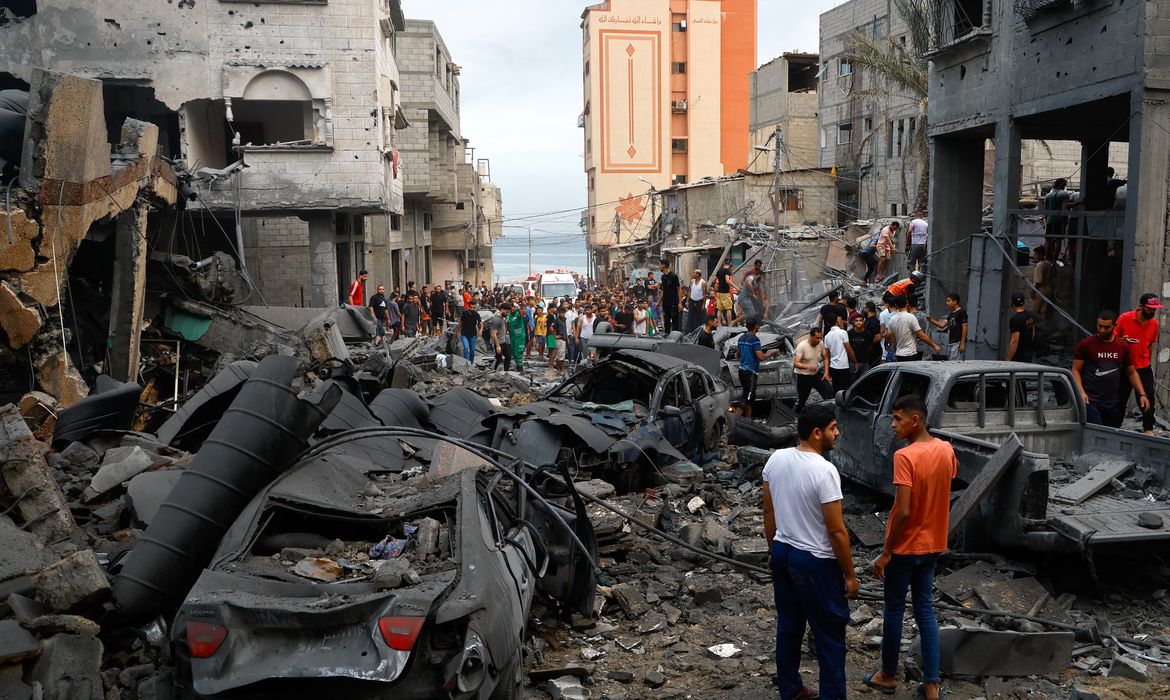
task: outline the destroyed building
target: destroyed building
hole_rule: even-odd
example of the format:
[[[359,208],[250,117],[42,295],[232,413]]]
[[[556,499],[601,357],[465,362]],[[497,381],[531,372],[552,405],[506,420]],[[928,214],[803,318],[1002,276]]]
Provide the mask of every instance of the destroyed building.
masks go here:
[[[1071,221],[1065,233],[1071,259],[1058,273],[1057,286],[1069,290],[1054,301],[1082,327],[1091,328],[1099,309],[1132,310],[1140,293],[1167,294],[1166,190],[1170,158],[1165,87],[1170,63],[1163,50],[1169,32],[1156,13],[1170,6],[1162,2],[1026,2],[1004,3],[937,0],[931,4],[936,17],[930,76],[930,116],[932,151],[931,218],[934,251],[950,245],[949,254],[932,259],[931,308],[937,314],[946,283],[962,294],[969,310],[975,358],[1000,358],[1007,343],[1007,295],[1026,283],[1009,250],[1020,240],[1035,246],[1044,236],[1027,219],[1046,212],[1023,208],[1019,197],[1023,140],[1062,139],[1080,143],[1081,165],[1069,185],[1080,192],[1081,206],[1062,212]],[[995,143],[994,203],[988,228],[979,195],[984,145],[989,138]],[[1159,403],[1165,403],[1170,351],[1162,348],[1155,364]],[[1114,198],[1107,185],[1106,167],[1129,174],[1126,197]],[[1114,162],[1109,153],[1118,145],[1127,146],[1128,162]]]

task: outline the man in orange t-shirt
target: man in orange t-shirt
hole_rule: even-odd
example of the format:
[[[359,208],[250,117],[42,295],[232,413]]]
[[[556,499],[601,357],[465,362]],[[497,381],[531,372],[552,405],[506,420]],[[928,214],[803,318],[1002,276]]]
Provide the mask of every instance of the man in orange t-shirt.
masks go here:
[[[913,614],[920,633],[924,682],[919,694],[931,700],[940,698],[938,625],[932,601],[934,574],[938,556],[947,549],[951,483],[957,472],[957,459],[951,444],[930,435],[926,428],[927,415],[925,404],[919,396],[907,395],[898,399],[893,406],[892,428],[897,437],[910,443],[894,454],[894,481],[896,496],[889,519],[883,552],[873,563],[873,573],[884,582],[884,621],[882,641],[882,669],[864,678],[865,685],[885,694],[895,693],[898,683],[896,674],[900,651],[907,588],[912,592]]]

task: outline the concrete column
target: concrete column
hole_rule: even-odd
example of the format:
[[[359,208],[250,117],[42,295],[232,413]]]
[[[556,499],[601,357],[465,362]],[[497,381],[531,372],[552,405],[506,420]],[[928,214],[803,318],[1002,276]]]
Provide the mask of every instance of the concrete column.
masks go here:
[[[1170,294],[1170,248],[1167,241],[1167,204],[1170,190],[1170,91],[1146,90],[1133,93],[1131,100],[1129,171],[1124,228],[1127,244],[1124,251],[1120,305],[1122,310],[1134,309],[1141,294],[1151,292],[1159,293],[1165,300]],[[1156,399],[1159,406],[1166,406],[1170,401],[1170,393],[1166,388],[1170,381],[1170,317],[1160,313],[1161,334],[1157,346],[1157,356],[1153,358],[1157,388]]]
[[[970,340],[967,355],[967,359],[1000,359],[1006,349],[1009,287],[1015,284],[1015,275],[1004,256],[1004,251],[1013,256],[1016,237],[1016,225],[1010,211],[1019,207],[1021,143],[1020,129],[1009,117],[997,121],[995,135],[995,160],[993,218],[993,237],[979,238],[972,249],[977,252],[971,259],[968,287],[970,298],[965,300],[969,318]],[[935,163],[934,169],[941,170],[940,164]]]
[[[1061,299],[1062,304],[1086,329],[1093,330],[1098,311],[1105,308],[1116,308],[1120,282],[1120,260],[1109,256],[1109,245],[1104,241],[1082,240],[1078,244],[1071,306]],[[1112,198],[1105,198],[1106,169],[1109,164],[1109,141],[1093,139],[1081,141],[1081,170],[1080,187],[1085,211],[1098,211],[1112,209]],[[1109,225],[1108,221],[1098,218],[1088,217],[1079,226],[1080,232],[1103,232]]]
[[[393,289],[395,274],[393,268],[391,252],[389,226],[390,216],[385,214],[366,216],[366,226],[364,234],[364,244],[369,252],[365,262],[366,268],[370,274],[370,288],[374,288],[378,284],[384,284],[387,288],[387,294]]]
[[[928,280],[926,308],[936,318],[941,318],[946,314],[945,299],[947,293],[957,292],[961,295],[964,307],[968,307],[968,281],[971,247],[969,237],[980,230],[982,215],[983,170],[985,138],[982,134],[969,136],[939,137],[932,139],[932,172],[929,208],[930,228]]]
[[[302,217],[308,222],[309,234],[309,258],[311,293],[310,304],[315,307],[334,307],[340,303],[343,291],[338,289],[335,237],[332,213],[326,212],[314,212]]]
[[[139,338],[141,330],[145,289],[147,241],[147,210],[144,204],[136,204],[116,218],[115,258],[113,276],[108,350],[110,359],[109,376],[120,381],[136,381],[140,358],[140,347]]]

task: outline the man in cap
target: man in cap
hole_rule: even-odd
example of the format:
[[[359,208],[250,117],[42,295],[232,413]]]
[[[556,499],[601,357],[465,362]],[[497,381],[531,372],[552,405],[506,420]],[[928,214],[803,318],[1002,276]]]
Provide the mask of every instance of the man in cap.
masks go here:
[[[1142,412],[1142,427],[1145,434],[1153,434],[1154,420],[1154,380],[1151,362],[1152,349],[1158,338],[1159,328],[1156,312],[1163,307],[1158,294],[1146,293],[1141,296],[1137,308],[1119,315],[1116,326],[1116,333],[1129,346],[1131,362],[1139,377],[1148,401]],[[1127,383],[1122,382],[1119,393],[1119,403],[1123,412],[1127,406],[1132,387]]]
[[[1010,342],[1005,359],[1009,361],[1026,362],[1033,362],[1034,346],[1036,333],[1035,320],[1031,312],[1025,310],[1025,296],[1019,292],[1015,292],[1009,297],[1013,313],[1009,323]]]

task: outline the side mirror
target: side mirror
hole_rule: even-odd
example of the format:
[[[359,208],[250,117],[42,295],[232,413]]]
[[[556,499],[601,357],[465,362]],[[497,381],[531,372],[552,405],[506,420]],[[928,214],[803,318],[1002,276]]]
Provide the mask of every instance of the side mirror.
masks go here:
[[[666,417],[677,417],[681,416],[681,410],[679,407],[671,405],[664,405],[660,410],[660,414]]]
[[[842,390],[835,393],[835,401],[836,405],[840,408],[845,408],[845,392],[846,391]]]

